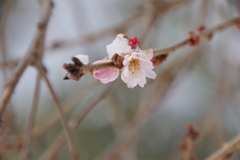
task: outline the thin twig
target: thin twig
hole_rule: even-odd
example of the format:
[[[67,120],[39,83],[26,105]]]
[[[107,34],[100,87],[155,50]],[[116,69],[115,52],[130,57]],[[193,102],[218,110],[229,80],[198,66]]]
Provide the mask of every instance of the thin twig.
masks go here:
[[[62,105],[64,115],[65,114],[67,114],[72,108],[76,103],[80,101],[80,97],[82,97],[82,95],[86,95],[89,94],[85,91],[90,91],[91,89],[91,88],[95,87],[97,83],[89,83],[86,85],[78,91],[70,96],[69,97]],[[58,119],[58,114],[55,112],[53,112],[53,113],[49,115],[39,124],[34,127],[33,136],[35,138],[37,138],[46,133],[47,129],[48,130],[54,125],[58,122],[59,118]]]
[[[193,145],[193,144],[199,136],[199,132],[195,130],[195,129],[192,124],[188,124],[187,127],[187,132],[185,140],[180,144],[180,148],[183,153],[184,160],[193,160],[196,158],[192,157],[191,152]]]
[[[0,38],[1,44],[2,56],[3,62],[7,62],[7,53],[6,34],[5,34],[7,30],[7,23],[9,16],[11,12],[12,7],[14,3],[14,0],[8,0],[10,1],[5,1],[5,8],[2,15],[1,19],[3,19],[0,22]],[[4,80],[3,78],[4,83],[6,83],[7,77],[7,69],[5,68],[3,68],[3,76]],[[3,1],[2,3],[4,3]]]
[[[156,0],[148,0],[147,2],[146,0],[145,9],[146,7],[145,15],[142,17],[144,21],[143,26],[143,30],[142,28],[141,33],[139,37],[139,39],[141,40],[142,44],[143,42],[146,38],[146,37],[148,34],[150,30],[153,25],[153,24],[156,19],[158,14],[157,14],[160,9],[158,4],[157,4]]]
[[[135,21],[139,19],[139,18],[143,16],[143,12],[141,12],[137,14],[124,21],[120,24],[112,26],[113,27],[106,28],[102,30],[98,31],[94,33],[88,34],[84,36],[78,37],[77,38],[65,41],[62,41],[56,42],[51,46],[45,49],[48,51],[49,49],[50,51],[56,49],[65,48],[74,46],[78,45],[77,46],[86,44],[90,42],[93,42],[109,34],[115,34],[119,32],[124,30],[131,25],[135,24]]]
[[[109,27],[106,28],[101,30],[94,33],[88,34],[87,35],[74,38],[75,39],[64,40],[57,42],[53,43],[51,46],[46,48],[47,52],[49,49],[50,51],[53,50],[63,48],[72,47],[77,45],[77,46],[86,44],[90,42],[93,42],[109,34],[115,34],[122,31],[127,30],[125,29],[135,24],[137,24],[141,17],[142,18],[145,14],[145,13],[143,10],[135,15],[127,19],[120,23],[120,24]],[[192,0],[178,0],[178,1],[163,3],[157,6],[157,11],[156,16],[162,15],[162,14],[167,12],[171,9],[184,3],[191,1]]]
[[[201,130],[201,135],[202,140],[203,140],[210,135],[211,136],[211,140],[217,145],[218,145],[222,144],[225,140],[224,131],[223,127],[221,123],[221,117],[223,117],[223,114],[225,105],[231,96],[231,92],[233,92],[234,83],[229,82],[229,77],[231,77],[236,73],[232,71],[234,70],[229,71],[226,66],[225,68],[222,72],[221,78],[219,78],[218,86],[217,89],[216,93],[212,99],[209,106],[207,107],[209,108],[205,115],[201,118],[203,122],[201,122],[203,126]]]
[[[79,113],[75,114],[75,116],[70,119],[68,123],[71,128],[72,131],[77,129],[77,127],[83,120],[94,107],[110,93],[110,89],[112,89],[112,85],[110,85],[94,100],[86,107],[85,107],[83,111],[79,111]],[[62,131],[52,144],[39,159],[40,160],[50,160],[54,157],[64,144],[65,143],[64,134]]]
[[[14,68],[18,65],[19,61],[15,60],[9,60],[7,61],[1,62],[0,65],[0,69],[13,68]]]
[[[72,132],[69,126],[68,126],[66,118],[65,118],[61,103],[57,97],[48,78],[44,69],[39,63],[35,63],[36,67],[41,75],[45,81],[50,92],[57,109],[59,116],[59,118],[61,122],[65,135],[68,145],[68,147],[72,156],[75,160],[80,160],[80,156],[79,156],[75,142],[73,138]]]
[[[28,49],[27,53],[18,65],[15,71],[10,78],[4,90],[3,95],[0,102],[0,121],[2,120],[3,114],[7,105],[10,100],[11,97],[20,78],[27,67],[29,65],[35,61],[40,56],[43,47],[45,34],[49,19],[50,19],[51,13],[53,6],[53,4],[51,0],[43,0],[41,6],[41,11],[40,16],[35,35],[31,44]]]
[[[39,138],[39,137],[43,135],[54,125],[59,121],[58,113],[54,112],[45,117],[44,120],[35,126],[34,126],[32,135],[33,139]],[[80,100],[82,100],[78,97],[82,97],[83,94],[88,94],[85,90],[89,91],[96,86],[97,83],[89,83],[82,88],[81,88],[76,92],[71,95],[63,104],[63,110],[64,114],[68,113],[75,104]],[[16,138],[17,139],[12,142],[14,143],[9,144],[9,143],[7,144],[9,149],[13,149],[17,147],[22,145],[23,141],[23,135],[20,135],[20,136]],[[5,149],[3,148],[5,147],[0,147],[0,152],[3,152],[1,151]],[[4,144],[2,145],[4,146]]]
[[[207,158],[204,160],[225,160],[231,157],[240,147],[240,135],[238,135],[230,141],[225,144],[224,145],[224,146],[215,152]]]
[[[80,80],[80,79],[83,75],[92,74],[94,71],[106,69],[115,67],[114,63],[113,62],[109,62],[97,64],[87,64],[85,65],[76,58],[74,57],[72,57],[74,64],[70,63],[71,64],[64,64],[63,67],[65,69],[68,71],[68,74],[63,78],[66,79]],[[232,19],[216,26],[208,30],[204,31],[198,35],[194,35],[198,38],[199,41],[205,39],[211,39],[214,34],[223,30],[231,26],[235,25],[240,21],[240,17],[238,17],[233,19]],[[177,44],[167,48],[156,50],[154,52],[154,58],[156,59],[160,59],[161,62],[167,58],[169,54],[170,54],[181,48],[182,48],[189,44],[189,41],[193,40],[188,38],[187,39]]]
[[[199,39],[201,40],[208,39],[212,38],[215,33],[220,32],[234,25],[240,21],[240,17],[237,17],[222,23],[212,28],[202,32],[202,33],[198,35]],[[176,51],[177,50],[184,47],[188,45],[189,38],[188,40],[188,38],[177,44],[167,48],[156,50],[154,51],[154,55],[157,56],[159,56],[165,54],[169,54]]]
[[[28,160],[30,155],[30,148],[32,137],[32,129],[34,125],[36,115],[37,111],[37,106],[39,98],[40,88],[40,77],[39,73],[36,77],[35,91],[34,92],[32,105],[30,109],[29,116],[26,125],[26,129],[25,134],[24,141],[22,149],[20,156],[20,160]]]

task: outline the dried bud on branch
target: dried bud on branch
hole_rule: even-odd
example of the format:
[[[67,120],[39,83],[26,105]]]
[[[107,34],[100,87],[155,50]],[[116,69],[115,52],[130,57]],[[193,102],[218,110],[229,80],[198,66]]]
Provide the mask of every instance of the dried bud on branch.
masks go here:
[[[193,32],[189,32],[188,43],[189,46],[198,46],[200,42],[200,40],[199,36],[198,36]]]
[[[196,131],[192,124],[188,124],[187,127],[187,132],[185,140],[179,145],[180,148],[183,153],[184,157],[185,160],[191,160],[195,159],[195,158],[191,156],[191,151],[193,143],[199,136],[199,132]]]

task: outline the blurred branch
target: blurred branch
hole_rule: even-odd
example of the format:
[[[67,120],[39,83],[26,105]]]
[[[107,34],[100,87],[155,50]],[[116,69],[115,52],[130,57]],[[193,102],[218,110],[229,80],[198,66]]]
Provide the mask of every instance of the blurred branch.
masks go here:
[[[186,67],[185,69],[189,68],[189,65],[195,64],[193,60],[191,63],[187,63],[187,62],[192,60],[195,58],[196,54],[190,54],[192,55],[183,56],[181,60],[178,61],[175,65],[164,72],[162,76],[161,75],[157,81],[156,79],[156,84],[152,87],[155,89],[150,91],[152,92],[146,95],[149,95],[143,99],[143,101],[141,105],[134,115],[130,123],[130,126],[126,127],[122,135],[118,137],[118,138],[114,144],[109,148],[105,151],[106,152],[97,159],[100,160],[116,160],[120,159],[123,153],[129,149],[129,148],[134,142],[139,134],[139,132],[148,118],[161,101],[165,96],[170,89],[173,83],[176,78],[176,76],[181,76],[185,73],[177,74],[179,73],[178,71],[184,67]]]
[[[232,83],[229,77],[233,77],[234,74],[237,74],[231,69],[227,69],[229,68],[225,66],[221,76],[218,81],[219,81],[217,88],[216,94],[215,94],[210,103],[209,108],[205,115],[201,118],[203,122],[201,122],[203,126],[201,130],[201,135],[202,140],[207,137],[211,136],[211,138],[210,138],[215,144],[217,146],[221,145],[225,140],[224,131],[223,125],[222,125],[221,121],[224,114],[225,109],[225,105],[232,95],[232,93],[235,87],[236,88],[233,83]]]
[[[19,64],[19,61],[15,60],[10,60],[12,61],[9,60],[7,61],[1,62],[0,65],[0,69],[6,69],[7,67],[14,68]]]
[[[158,19],[171,10],[180,6],[183,4],[190,2],[192,0],[178,0],[171,2],[162,1],[152,0],[147,0],[145,6],[146,6],[145,8],[144,15],[141,17],[147,22],[143,22],[143,28],[141,31],[139,38],[143,44],[144,40],[145,41],[147,36],[151,29],[151,28]]]
[[[96,83],[88,83],[88,84],[84,86],[85,87],[79,89],[78,91],[74,93],[70,96],[68,98],[62,105],[63,113],[66,114],[70,111],[77,102],[79,102],[80,98],[81,97],[86,94],[86,95],[89,94],[85,91],[89,91],[92,88],[96,87]],[[34,128],[33,134],[34,138],[38,138],[42,135],[46,133],[50,128],[58,122],[59,118],[58,119],[58,114],[55,112],[53,112],[45,118],[44,118],[42,122],[41,122],[37,125]]]
[[[40,18],[35,35],[35,36],[30,46],[28,51],[23,59],[18,65],[16,70],[8,82],[4,90],[3,96],[1,100],[0,107],[0,118],[1,120],[5,109],[18,82],[23,73],[28,66],[32,64],[36,66],[39,72],[44,79],[56,104],[61,122],[65,133],[68,144],[69,149],[72,155],[75,160],[80,160],[71,132],[68,127],[63,113],[62,110],[60,101],[57,98],[48,79],[46,75],[45,70],[42,65],[41,59],[43,52],[44,48],[44,44],[46,29],[52,12],[53,4],[51,0],[42,0],[41,3]]]
[[[2,56],[3,62],[6,62],[7,60],[7,55],[6,38],[6,34],[5,36],[6,32],[7,26],[6,27],[8,19],[11,12],[12,7],[15,1],[13,0],[9,0],[7,1],[1,2],[6,4],[2,4],[4,7],[0,22],[0,39],[2,52]],[[3,77],[4,83],[6,83],[7,77],[7,72],[6,68],[3,68]]]
[[[142,44],[143,42],[146,38],[146,37],[148,34],[150,30],[158,16],[159,10],[161,10],[161,5],[158,5],[158,2],[155,0],[147,0],[145,3],[145,13],[143,17],[144,22],[142,23],[143,25],[143,29],[141,31],[139,38],[141,41]]]
[[[11,97],[20,78],[27,67],[28,66],[36,60],[38,56],[41,56],[43,49],[44,40],[47,26],[51,15],[52,7],[53,9],[53,4],[51,0],[44,0],[41,5],[41,11],[39,20],[34,38],[26,54],[19,64],[18,65],[15,71],[12,75],[8,81],[7,85],[5,87],[0,103],[0,120],[2,120],[3,114],[7,105],[10,100]]]
[[[45,49],[48,51],[49,49],[50,51],[56,49],[64,48],[66,47],[70,47],[78,45],[82,45],[86,44],[90,42],[93,42],[101,38],[106,35],[110,34],[114,34],[118,33],[118,32],[123,30],[133,24],[138,19],[143,16],[143,12],[140,12],[132,17],[122,22],[122,23],[112,27],[103,29],[103,30],[95,32],[95,33],[88,34],[84,36],[78,37],[77,38],[65,41],[62,41],[56,42],[51,46]]]
[[[66,139],[68,143],[68,147],[72,156],[75,160],[80,160],[80,159],[76,146],[75,142],[73,138],[72,132],[67,123],[67,121],[64,115],[63,108],[62,110],[62,105],[58,98],[57,97],[48,78],[47,79],[46,73],[42,65],[38,63],[35,63],[36,67],[41,75],[45,81],[50,92],[54,102],[57,108],[57,109],[62,126],[65,134]]]
[[[211,155],[207,158],[204,160],[226,160],[230,158],[231,158],[231,157],[240,147],[240,135],[238,135],[230,141],[223,145],[223,147],[218,150]]]
[[[235,18],[225,22],[205,31],[201,30],[201,34],[195,34],[191,31],[189,37],[185,40],[177,44],[167,48],[163,49],[155,50],[154,53],[154,63],[158,63],[158,65],[162,63],[162,61],[166,59],[169,55],[177,50],[186,46],[186,45],[195,46],[199,45],[200,41],[205,39],[209,39],[212,38],[215,33],[222,31],[227,28],[237,24],[240,20],[240,17],[236,17],[238,18]],[[94,71],[101,70],[109,68],[114,68],[115,66],[113,62],[109,62],[97,64],[87,64],[85,65],[76,58],[72,56],[72,61],[75,63],[63,64],[63,68],[67,70],[68,74],[64,77],[64,79],[68,79],[79,80],[83,75],[92,74]]]
[[[109,85],[103,92],[99,94],[95,100],[91,100],[93,101],[82,110],[78,112],[80,113],[75,113],[75,115],[69,120],[68,124],[70,127],[72,131],[76,130],[77,128],[83,120],[94,107],[110,93],[110,90],[112,90],[112,85]],[[62,148],[65,142],[64,135],[64,134],[65,133],[61,132],[52,144],[39,159],[40,160],[52,160],[55,155],[56,157],[57,152]]]
[[[39,99],[40,87],[40,77],[39,73],[36,77],[36,82],[34,92],[32,105],[30,109],[29,116],[26,125],[26,129],[25,133],[23,146],[22,149],[20,156],[20,160],[26,160],[30,159],[30,149],[31,141],[33,136],[32,135],[32,129],[34,125],[36,115],[37,111],[37,107]]]
[[[144,38],[141,40],[144,40],[152,25],[158,16],[169,11],[171,9],[180,5],[188,2],[192,0],[178,0],[174,2],[150,2],[153,0],[150,0],[149,5],[150,3],[150,8],[147,7],[147,9],[129,18],[117,25],[112,26],[96,32],[94,33],[88,34],[84,36],[76,37],[75,39],[65,40],[60,41],[53,43],[50,47],[46,48],[47,51],[50,50],[58,49],[63,48],[77,46],[86,44],[90,42],[93,42],[109,34],[115,34],[121,31],[123,31],[127,28],[135,24],[137,20],[138,22],[140,18],[145,18],[147,17],[147,21],[148,21],[144,28],[141,36],[139,37]],[[153,10],[151,10],[151,3],[156,4],[152,7],[156,8]],[[151,20],[148,20],[149,16]]]
[[[199,132],[196,131],[192,124],[188,124],[187,128],[187,132],[185,141],[184,142],[180,144],[180,148],[182,151],[184,156],[184,160],[194,160],[195,158],[191,156],[191,152],[193,144],[193,143],[199,136]]]
[[[58,112],[57,114],[54,110],[53,113],[49,114],[47,117],[43,118],[43,119],[40,123],[35,126],[34,126],[32,135],[33,139],[36,139],[43,135],[54,125],[59,121]],[[63,104],[63,110],[64,114],[68,113],[73,106],[80,100],[82,100],[78,97],[82,97],[83,94],[88,94],[85,90],[89,91],[96,86],[97,83],[89,83],[82,88],[81,88],[70,96],[68,98]],[[0,153],[3,151],[6,145],[10,148],[12,149],[17,148],[23,144],[23,135],[19,135],[10,145],[10,143],[3,145],[3,147],[0,146]]]
[[[222,23],[214,27],[204,31],[198,35],[195,36],[199,38],[199,41],[206,39],[211,39],[215,33],[220,32],[234,25],[235,25],[240,22],[240,17],[237,17]],[[185,40],[177,44],[167,48],[163,49],[161,49],[154,51],[155,55],[156,56],[160,56],[165,54],[168,55],[173,52],[188,45],[189,45],[189,40],[190,42],[192,37],[190,37]]]

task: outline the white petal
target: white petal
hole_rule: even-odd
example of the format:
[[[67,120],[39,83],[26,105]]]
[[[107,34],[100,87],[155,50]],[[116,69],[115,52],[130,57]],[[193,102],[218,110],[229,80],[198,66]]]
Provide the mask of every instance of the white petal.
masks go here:
[[[124,56],[126,53],[130,53],[134,51],[130,48],[132,47],[128,45],[128,39],[124,38],[124,35],[122,34],[118,34],[114,41],[110,44],[106,46],[107,52],[109,56],[107,56],[111,59],[114,54],[116,53],[120,55],[120,56]]]
[[[89,62],[89,56],[88,55],[84,55],[81,54],[74,56],[79,59],[83,64],[88,64]]]
[[[145,60],[143,63],[143,67],[146,69],[153,69],[154,68],[153,63],[149,60]]]
[[[144,77],[140,79],[139,79],[138,83],[140,87],[141,85],[142,89],[146,83],[146,78]]]
[[[126,83],[127,83],[128,79],[128,77],[126,77],[124,72],[122,72],[121,75],[122,80]]]
[[[146,70],[146,75],[148,78],[155,79],[157,75],[156,74],[154,71],[150,70]]]
[[[137,81],[133,79],[132,79],[130,80],[129,80],[127,84],[128,88],[135,88],[133,87],[137,86]]]

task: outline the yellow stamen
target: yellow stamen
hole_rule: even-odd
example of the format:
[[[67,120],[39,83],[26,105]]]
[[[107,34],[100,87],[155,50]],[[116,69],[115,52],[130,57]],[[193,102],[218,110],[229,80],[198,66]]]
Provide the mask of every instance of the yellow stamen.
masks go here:
[[[133,64],[132,63],[131,68],[132,73],[134,73],[135,69]]]

